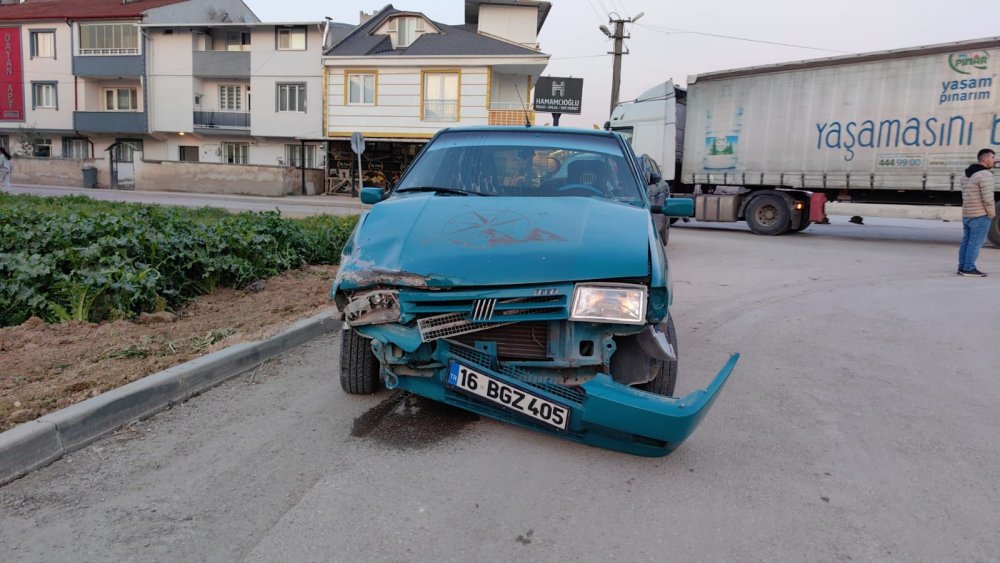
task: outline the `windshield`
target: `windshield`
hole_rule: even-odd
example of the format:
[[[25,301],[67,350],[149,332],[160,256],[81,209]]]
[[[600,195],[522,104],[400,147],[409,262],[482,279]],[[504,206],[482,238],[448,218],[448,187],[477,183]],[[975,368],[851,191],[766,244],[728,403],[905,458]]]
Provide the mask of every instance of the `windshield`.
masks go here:
[[[617,140],[611,137],[580,134],[527,131],[523,132],[499,131],[452,131],[443,133],[425,148],[422,154],[410,167],[396,188],[397,192],[435,189],[459,190],[482,195],[520,197],[548,197],[571,196],[595,197],[634,202],[641,201],[640,188]]]

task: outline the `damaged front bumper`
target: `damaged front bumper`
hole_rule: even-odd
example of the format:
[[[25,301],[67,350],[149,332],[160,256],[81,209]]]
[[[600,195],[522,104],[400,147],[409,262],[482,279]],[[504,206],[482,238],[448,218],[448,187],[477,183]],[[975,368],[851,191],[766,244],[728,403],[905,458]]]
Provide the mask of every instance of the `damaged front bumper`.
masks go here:
[[[429,377],[396,374],[392,365],[382,361],[387,387],[399,389],[509,423],[593,446],[644,456],[665,456],[691,435],[711,406],[730,376],[739,357],[734,354],[706,388],[678,398],[667,397],[639,390],[617,382],[609,375],[600,373],[581,385],[569,386],[535,375],[520,367],[501,363],[488,352],[451,341],[439,340],[429,360],[436,368]],[[485,375],[497,385],[522,392],[530,398],[536,397],[557,408],[564,407],[568,419],[562,428],[541,422],[524,412],[495,400],[490,400],[457,385],[453,373],[455,364]],[[401,336],[393,325],[359,327],[365,335],[373,339],[373,350],[377,357],[385,358],[395,336]]]

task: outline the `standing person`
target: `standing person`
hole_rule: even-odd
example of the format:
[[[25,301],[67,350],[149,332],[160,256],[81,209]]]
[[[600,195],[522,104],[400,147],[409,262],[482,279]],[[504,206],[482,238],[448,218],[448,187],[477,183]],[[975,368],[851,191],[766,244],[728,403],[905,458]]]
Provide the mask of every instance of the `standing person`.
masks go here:
[[[992,149],[984,148],[977,153],[978,162],[968,167],[962,180],[963,214],[963,236],[959,251],[959,264],[957,274],[962,276],[983,277],[988,275],[977,269],[976,263],[981,247],[985,240],[992,221],[996,214],[996,206],[994,200],[994,181],[992,169],[996,161],[996,154]]]
[[[3,191],[9,193],[12,191],[11,187],[12,159],[10,154],[5,147],[0,146],[0,179],[3,183]]]

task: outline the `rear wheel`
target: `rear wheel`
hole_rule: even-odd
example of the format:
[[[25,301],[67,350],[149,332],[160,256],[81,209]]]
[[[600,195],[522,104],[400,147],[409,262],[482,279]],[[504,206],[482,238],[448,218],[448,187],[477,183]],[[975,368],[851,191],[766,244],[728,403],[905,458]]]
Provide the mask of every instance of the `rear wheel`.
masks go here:
[[[1000,202],[997,205],[997,213],[992,221],[989,229],[987,235],[989,241],[996,246],[1000,247]]]
[[[372,394],[380,387],[379,383],[380,366],[371,349],[371,341],[363,337],[353,329],[341,330],[340,380],[343,390],[350,394]]]
[[[653,379],[645,383],[636,386],[638,388],[648,392],[670,397],[673,396],[676,384],[678,367],[678,359],[673,360],[653,360],[651,368],[657,373]],[[667,340],[672,347],[676,358],[678,353],[677,346],[677,337],[672,317],[668,317],[665,329]]]
[[[751,231],[756,234],[773,236],[783,234],[791,228],[791,212],[785,199],[777,195],[763,195],[755,198],[747,205],[745,216],[746,221]]]

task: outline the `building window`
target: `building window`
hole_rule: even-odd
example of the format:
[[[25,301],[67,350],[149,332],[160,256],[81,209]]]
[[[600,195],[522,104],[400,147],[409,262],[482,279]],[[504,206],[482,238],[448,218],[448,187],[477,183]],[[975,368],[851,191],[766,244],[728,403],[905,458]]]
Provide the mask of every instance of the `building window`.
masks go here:
[[[108,88],[104,89],[104,111],[137,111],[138,107],[137,98],[137,88],[129,87],[123,87],[121,88]]]
[[[34,144],[34,151],[33,156],[38,157],[47,158],[51,156],[52,152],[52,142],[51,138],[38,138]]]
[[[56,57],[55,44],[55,31],[32,31],[30,34],[30,44],[31,58],[50,58],[54,59]]]
[[[227,31],[225,38],[225,51],[249,51],[251,47],[251,33],[247,31]]]
[[[63,158],[78,159],[84,159],[89,158],[90,154],[89,147],[89,143],[87,139],[82,137],[62,137],[62,154]]]
[[[276,110],[279,112],[306,112],[306,83],[297,83],[287,84],[277,83],[276,104]]]
[[[306,30],[303,28],[282,28],[277,30],[277,50],[306,50]]]
[[[9,135],[0,135],[0,147],[2,147],[6,150],[10,151],[10,140]]]
[[[179,160],[183,162],[199,162],[199,146],[179,146]]]
[[[375,105],[376,101],[376,74],[372,73],[348,73],[348,105]]]
[[[397,34],[396,41],[396,48],[408,48],[424,30],[424,23],[422,18],[412,17],[400,17],[396,19],[396,30]]]
[[[78,54],[83,55],[135,55],[140,53],[139,44],[139,27],[135,24],[79,24],[79,47]]]
[[[243,111],[243,87],[238,85],[220,85],[219,90],[220,110],[225,111]]]
[[[286,147],[285,161],[289,167],[300,168],[302,165],[303,145],[288,144]],[[316,163],[317,147],[313,145],[305,145],[305,168],[317,168]]]
[[[223,153],[222,157],[224,163],[233,164],[247,164],[248,162],[249,143],[241,142],[223,142],[222,147]]]
[[[428,121],[458,121],[459,117],[460,75],[455,72],[443,72],[435,71],[423,73],[422,104],[422,119]]]
[[[57,84],[53,82],[33,82],[32,87],[33,109],[58,109],[57,94]]]

